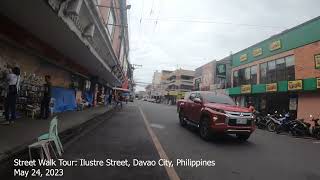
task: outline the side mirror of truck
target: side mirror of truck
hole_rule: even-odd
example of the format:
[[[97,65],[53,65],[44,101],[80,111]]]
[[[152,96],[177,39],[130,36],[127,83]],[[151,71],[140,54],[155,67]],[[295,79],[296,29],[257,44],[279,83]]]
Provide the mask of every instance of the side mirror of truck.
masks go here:
[[[199,98],[195,98],[192,100],[196,103],[202,103],[201,99]]]

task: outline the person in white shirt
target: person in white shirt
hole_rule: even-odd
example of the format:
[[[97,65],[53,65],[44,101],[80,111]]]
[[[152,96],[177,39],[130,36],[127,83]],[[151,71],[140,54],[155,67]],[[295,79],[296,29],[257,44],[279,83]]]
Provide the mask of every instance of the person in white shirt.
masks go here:
[[[12,124],[16,118],[16,101],[19,90],[20,84],[20,70],[18,67],[14,67],[13,69],[12,67],[12,72],[7,75],[8,90],[5,102],[5,114],[6,122],[3,124]]]

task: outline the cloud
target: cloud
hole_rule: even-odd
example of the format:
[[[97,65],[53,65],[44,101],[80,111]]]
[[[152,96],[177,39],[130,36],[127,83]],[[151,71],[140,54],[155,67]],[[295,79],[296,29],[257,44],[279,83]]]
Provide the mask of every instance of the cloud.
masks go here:
[[[318,16],[320,4],[320,0],[263,0],[259,1],[253,0],[228,0],[224,1],[218,0],[202,0],[198,1],[184,0],[130,0],[127,2],[133,6],[129,11],[130,55],[130,61],[135,64],[141,64],[143,67],[134,71],[134,77],[140,81],[151,83],[153,72],[157,70],[169,69],[172,70],[178,67],[195,70],[194,69],[214,59],[221,59],[229,55],[231,51],[234,53],[263,40],[286,29],[290,28],[310,19]],[[204,21],[207,23],[195,22],[197,21]],[[137,88],[141,90],[142,86]]]

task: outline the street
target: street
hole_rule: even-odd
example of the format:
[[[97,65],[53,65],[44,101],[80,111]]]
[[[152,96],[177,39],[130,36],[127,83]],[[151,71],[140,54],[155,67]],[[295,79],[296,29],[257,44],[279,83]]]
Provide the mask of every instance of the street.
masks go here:
[[[182,128],[179,124],[175,106],[171,106],[141,101],[136,101],[125,106],[110,119],[106,120],[103,124],[88,134],[82,137],[67,149],[63,157],[65,159],[70,160],[82,158],[87,159],[103,160],[109,158],[115,160],[121,160],[128,159],[130,163],[133,158],[141,160],[153,160],[158,161],[160,157],[159,154],[165,154],[168,158],[174,162],[178,159],[205,160],[215,160],[215,167],[193,167],[175,166],[174,169],[157,166],[153,167],[142,166],[138,167],[87,167],[65,168],[63,179],[168,179],[176,175],[181,179],[217,179],[221,180],[228,179],[241,179],[245,180],[252,179],[265,179],[316,180],[320,179],[319,153],[320,149],[320,143],[312,139],[295,138],[285,135],[279,135],[265,131],[260,130],[256,130],[247,142],[242,143],[235,138],[230,136],[224,137],[207,142],[201,140],[196,131],[191,128]],[[143,116],[155,137],[159,142],[163,152],[158,153],[159,149],[159,144],[154,145],[154,137],[152,138],[148,132],[144,121]],[[166,170],[169,170],[169,177]],[[141,108],[143,115],[141,113],[139,107]]]

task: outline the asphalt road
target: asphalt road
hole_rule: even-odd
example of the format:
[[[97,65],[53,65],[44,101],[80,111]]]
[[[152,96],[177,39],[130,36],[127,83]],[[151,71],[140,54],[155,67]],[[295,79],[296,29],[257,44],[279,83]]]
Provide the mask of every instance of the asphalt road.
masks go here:
[[[179,125],[175,106],[171,106],[160,104],[156,104],[140,101],[134,103],[130,103],[112,117],[87,134],[80,138],[67,148],[63,158],[67,160],[88,159],[104,160],[109,158],[115,160],[123,160],[128,159],[131,164],[131,167],[65,167],[63,177],[58,179],[75,179],[79,180],[96,179],[107,179],[118,180],[116,179],[163,180],[170,179],[168,175],[176,173],[179,179],[188,180],[204,180],[208,179],[231,180],[279,180],[320,180],[320,142],[310,139],[305,139],[295,138],[285,135],[279,135],[265,131],[257,130],[250,138],[247,142],[240,142],[235,137],[229,136],[223,137],[212,141],[206,142],[201,139],[196,130],[189,128],[184,128]],[[174,165],[177,159],[206,160],[210,160],[215,161],[215,166],[211,167],[191,167],[175,166],[167,172],[168,168],[158,166],[150,167],[133,167],[132,164],[132,159],[146,160],[153,160],[157,161],[165,155]],[[150,136],[148,129],[152,131]]]

